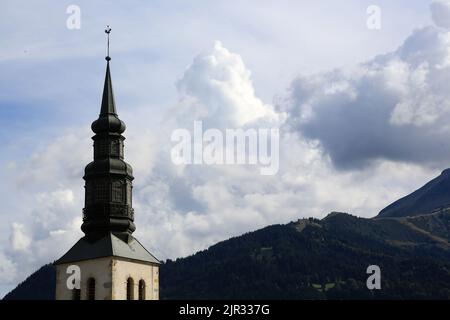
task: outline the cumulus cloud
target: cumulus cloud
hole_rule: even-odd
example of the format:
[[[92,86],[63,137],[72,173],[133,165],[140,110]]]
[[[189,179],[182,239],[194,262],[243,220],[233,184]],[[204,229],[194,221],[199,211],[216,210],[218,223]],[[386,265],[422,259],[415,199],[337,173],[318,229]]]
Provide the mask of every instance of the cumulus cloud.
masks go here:
[[[316,144],[283,130],[280,143],[280,170],[278,175],[262,177],[255,168],[248,166],[174,166],[170,160],[170,143],[161,143],[171,135],[165,123],[163,127],[158,129],[160,144],[152,146],[159,151],[151,161],[153,170],[147,177],[140,176],[136,170],[136,180],[140,180],[139,187],[134,189],[137,225],[136,235],[160,257],[169,258],[190,254],[216,242],[274,223],[284,223],[305,216],[321,217],[334,210],[348,211],[363,216],[373,216],[382,205],[404,194],[410,184],[419,184],[431,176],[430,171],[415,165],[398,165],[392,162],[381,163],[368,172],[335,172],[328,159],[324,158]],[[178,105],[171,110],[178,116],[174,127],[186,125],[198,117],[220,126],[239,126],[236,120],[242,112],[237,109],[247,107],[241,104],[219,103],[227,100],[228,95],[237,96],[241,89],[236,86],[233,94],[225,90],[189,90],[190,101],[187,106],[191,112],[186,112]],[[181,79],[185,88],[195,88],[198,83],[210,83],[211,75],[203,69],[191,69],[195,62],[185,71],[191,75]],[[216,62],[214,68],[221,70],[231,67],[228,60],[209,57]],[[259,125],[271,117],[261,113],[250,122],[242,125]],[[329,89],[330,93],[350,90],[347,82],[341,82]],[[197,101],[208,101],[209,98],[217,104],[208,109],[209,104],[199,105]],[[185,104],[186,90],[180,88],[181,104]],[[223,86],[230,87],[235,81],[231,76]],[[224,121],[222,111],[218,112],[217,105],[228,114]],[[278,121],[282,122],[284,109],[278,115]],[[271,105],[265,104],[268,111],[274,109]],[[205,113],[194,113],[205,108]],[[133,144],[140,145],[134,137]],[[409,177],[414,171],[414,178]]]
[[[450,1],[448,0],[437,0],[432,2],[430,6],[432,15],[432,18],[434,22],[437,26],[445,28],[450,29]]]
[[[10,277],[8,281],[3,283],[16,283],[23,280],[38,267],[54,260],[64,253],[82,234],[80,230],[83,193],[83,182],[81,178],[84,166],[88,161],[90,155],[89,148],[89,136],[87,134],[84,142],[73,133],[69,133],[58,137],[53,141],[43,146],[39,146],[29,157],[6,167],[7,174],[4,178],[10,188],[9,192],[14,193],[17,204],[14,208],[14,219],[10,226],[9,243],[4,243],[0,252],[3,257],[0,262],[0,279],[2,271]]]
[[[54,190],[47,192],[41,192],[36,195],[36,204],[39,210],[33,210],[32,214],[34,222],[33,227],[34,237],[39,238],[48,237],[52,232],[56,232],[59,230],[66,230],[70,228],[72,221],[76,215],[78,216],[81,210],[80,208],[75,206],[75,197],[73,191],[69,189],[63,190]]]
[[[5,255],[5,260],[0,262],[0,269],[5,268],[10,276],[9,282],[16,282],[21,281],[40,266],[55,260],[71,247],[82,234],[80,229],[81,223],[80,207],[74,208],[69,191],[56,191],[48,194],[39,194],[36,201],[31,205],[36,207],[28,213],[29,218],[20,222],[14,222],[11,226],[10,243],[0,254]],[[46,197],[47,204],[41,201]]]
[[[269,118],[276,119],[277,117],[271,106],[262,102],[256,95],[251,79],[251,73],[246,67],[241,57],[225,48],[220,41],[216,41],[212,49],[198,55],[187,68],[182,78],[176,83],[182,102],[179,106],[183,110],[178,110],[181,119],[202,120],[209,126],[215,127],[232,126],[242,126],[263,118]]]
[[[39,144],[37,148],[32,153],[29,160],[22,163],[19,168],[17,164],[10,169],[11,174],[17,175],[16,184],[22,187],[31,187],[36,186],[39,188],[43,185],[47,185],[57,181],[60,186],[70,184],[82,176],[84,167],[80,164],[87,164],[91,159],[92,153],[89,142],[90,136],[89,125],[84,128],[68,128],[68,133],[64,133],[46,145]]]
[[[24,225],[17,223],[13,223],[12,226],[12,230],[10,238],[10,242],[13,250],[26,250],[29,246],[31,242],[31,240],[26,234]]]
[[[16,274],[16,266],[14,262],[9,258],[11,257],[6,256],[2,250],[0,250],[0,281],[1,285],[14,283],[17,279]]]
[[[301,76],[293,81],[289,95],[284,102],[279,104],[279,109],[288,112],[289,118],[287,124],[305,138],[317,141],[325,153],[330,156],[336,167],[347,169],[362,167],[381,159],[425,164],[434,167],[445,167],[450,156],[448,137],[450,133],[450,92],[447,85],[450,80],[450,32],[430,26],[416,31],[394,52],[380,56],[349,71],[340,69],[310,76]]]

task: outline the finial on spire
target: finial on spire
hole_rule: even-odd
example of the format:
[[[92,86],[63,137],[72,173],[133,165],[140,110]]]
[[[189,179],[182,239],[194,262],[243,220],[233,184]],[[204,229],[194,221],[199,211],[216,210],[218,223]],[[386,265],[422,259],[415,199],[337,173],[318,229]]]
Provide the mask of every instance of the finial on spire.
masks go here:
[[[109,49],[110,37],[111,29],[109,25],[108,24],[105,30],[106,35],[107,33],[107,56],[104,58],[109,62],[111,59],[109,55]]]

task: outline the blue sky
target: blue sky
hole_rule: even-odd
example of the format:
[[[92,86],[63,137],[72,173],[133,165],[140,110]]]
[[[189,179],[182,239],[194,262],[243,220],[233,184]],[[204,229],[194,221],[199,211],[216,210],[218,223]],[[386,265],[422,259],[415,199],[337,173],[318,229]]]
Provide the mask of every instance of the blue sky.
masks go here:
[[[306,216],[322,217],[334,209],[368,217],[373,216],[392,200],[413,190],[444,169],[447,151],[439,152],[435,159],[422,156],[439,149],[447,137],[447,90],[439,85],[447,73],[447,29],[432,19],[429,1],[322,1],[121,1],[2,1],[0,9],[0,137],[3,142],[0,164],[0,218],[0,295],[4,294],[41,265],[57,258],[80,236],[79,226],[83,201],[83,169],[91,157],[90,124],[98,116],[105,69],[105,25],[111,25],[112,78],[119,115],[127,124],[126,159],[135,169],[135,203],[138,237],[161,259],[187,255],[223,239],[273,223],[283,223]],[[217,103],[221,112],[231,113],[239,107],[226,100],[228,93],[282,114],[281,172],[275,177],[263,178],[244,168],[176,167],[166,160],[170,151],[170,132],[175,128],[193,126],[182,112],[196,115],[200,104]],[[366,28],[367,7],[374,4],[381,8],[381,30]],[[66,26],[68,5],[78,5],[81,11],[81,29],[69,30]],[[339,107],[349,121],[341,123],[329,117]],[[438,11],[445,22],[449,11],[445,1],[439,1]],[[370,120],[351,111],[366,107],[374,113]],[[231,93],[208,86],[212,80],[223,81]],[[329,95],[323,93],[336,82],[344,87]],[[208,109],[206,118],[221,122],[219,114]],[[360,148],[342,142],[359,136]],[[431,129],[437,122],[445,129],[440,134]],[[230,70],[238,79],[224,77],[223,70]],[[418,146],[401,135],[418,137]],[[239,82],[245,84],[246,91],[240,90]],[[234,123],[221,123],[227,128]],[[428,32],[418,32],[429,26]],[[400,155],[390,150],[402,150]]]

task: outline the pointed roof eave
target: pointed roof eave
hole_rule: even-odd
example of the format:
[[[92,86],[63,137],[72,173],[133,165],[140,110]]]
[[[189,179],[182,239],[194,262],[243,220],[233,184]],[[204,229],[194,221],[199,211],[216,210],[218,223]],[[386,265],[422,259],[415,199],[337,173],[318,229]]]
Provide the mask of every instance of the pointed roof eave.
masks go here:
[[[107,59],[107,65],[104,85],[102,101],[100,115],[106,115],[110,114],[117,115],[114,97],[111,78],[109,62],[110,58],[108,56]]]

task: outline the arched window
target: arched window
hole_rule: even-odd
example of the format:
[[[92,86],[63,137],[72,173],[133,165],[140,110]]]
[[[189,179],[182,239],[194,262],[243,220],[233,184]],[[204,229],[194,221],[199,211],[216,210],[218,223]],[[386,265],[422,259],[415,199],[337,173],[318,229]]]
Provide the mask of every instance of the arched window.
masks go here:
[[[81,300],[81,290],[79,289],[73,289],[72,292],[72,299],[75,300]]]
[[[95,300],[95,279],[93,278],[89,278],[88,281],[88,285],[87,299],[90,300]]]
[[[132,278],[130,276],[127,280],[127,300],[134,300],[134,282]]]
[[[138,285],[139,291],[139,295],[138,299],[141,300],[145,300],[145,291],[146,287],[145,285],[145,281],[141,279],[139,282],[139,287]]]

